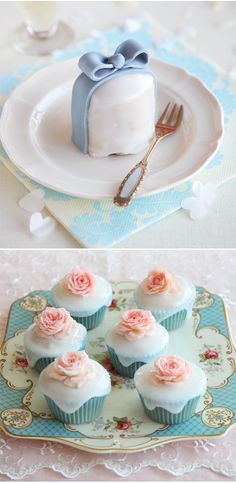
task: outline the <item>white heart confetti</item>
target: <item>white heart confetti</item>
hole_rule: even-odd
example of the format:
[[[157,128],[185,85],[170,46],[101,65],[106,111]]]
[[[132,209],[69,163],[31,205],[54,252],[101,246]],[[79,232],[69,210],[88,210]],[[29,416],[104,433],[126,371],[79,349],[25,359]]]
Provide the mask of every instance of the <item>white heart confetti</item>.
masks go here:
[[[29,212],[33,213],[41,211],[44,207],[44,198],[45,192],[41,189],[36,189],[29,193],[21,199],[18,203],[19,206],[25,210]]]
[[[29,228],[31,233],[36,236],[39,237],[45,236],[53,230],[55,226],[55,221],[50,217],[43,218],[41,214],[42,213],[36,212],[31,215],[30,219]]]
[[[195,221],[203,219],[205,217],[207,213],[207,209],[202,200],[194,197],[190,197],[182,201],[181,207],[188,211],[189,211],[189,215],[191,219]]]

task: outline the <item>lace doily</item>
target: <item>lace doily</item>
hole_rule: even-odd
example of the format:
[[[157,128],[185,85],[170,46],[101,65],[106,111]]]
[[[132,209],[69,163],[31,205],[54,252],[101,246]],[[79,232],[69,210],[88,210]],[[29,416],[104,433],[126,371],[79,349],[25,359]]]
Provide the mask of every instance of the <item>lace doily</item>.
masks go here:
[[[235,335],[236,323],[236,254],[233,250],[201,251],[194,250],[184,251],[144,251],[100,250],[56,251],[9,251],[0,251],[0,335],[3,336],[10,304],[17,298],[23,296],[32,290],[49,288],[72,267],[79,264],[98,273],[111,280],[142,279],[144,273],[155,265],[167,268],[190,278],[196,285],[201,285],[222,296],[227,304],[233,335]],[[0,473],[14,479],[20,479],[32,475],[40,469],[49,468],[68,478],[81,478],[98,465],[102,465],[115,474],[126,478],[148,467],[158,468],[176,476],[181,476],[199,468],[208,468],[218,473],[231,477],[236,477],[236,428],[232,428],[223,438],[215,439],[170,443],[147,451],[129,455],[123,454],[100,455],[86,453],[57,443],[38,441],[13,439],[0,432]]]
[[[4,436],[0,440],[0,472],[15,480],[19,480],[31,475],[44,468],[52,469],[68,478],[82,477],[98,465],[103,465],[106,469],[111,470],[118,476],[126,478],[145,468],[152,467],[168,472],[173,475],[180,476],[193,471],[194,469],[204,467],[231,477],[236,475],[235,455],[236,447],[235,443],[236,431],[232,429],[231,440],[206,440],[190,441],[179,443],[170,443],[141,453],[130,455],[111,455],[103,456],[87,453],[56,443],[39,441],[35,442],[22,440],[19,445],[19,440]]]

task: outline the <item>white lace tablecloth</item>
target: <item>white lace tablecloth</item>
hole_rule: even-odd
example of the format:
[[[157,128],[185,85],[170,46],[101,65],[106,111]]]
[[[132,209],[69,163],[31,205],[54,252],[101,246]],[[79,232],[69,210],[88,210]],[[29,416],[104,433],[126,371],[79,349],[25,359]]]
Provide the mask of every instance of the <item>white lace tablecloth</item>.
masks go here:
[[[130,480],[157,480],[170,479],[213,480],[236,479],[236,428],[232,428],[224,438],[171,443],[146,451],[130,455],[124,454],[102,455],[85,453],[57,443],[9,438],[0,432],[0,479],[38,479],[53,480],[69,478],[94,481],[126,478]],[[195,284],[202,285],[224,297],[227,304],[234,338],[236,329],[236,252],[230,250],[226,251],[177,251],[118,251],[114,250],[72,251],[27,251],[0,251],[0,334],[2,338],[10,304],[17,298],[21,297],[33,290],[50,288],[54,282],[73,266],[78,263],[110,279],[142,279],[144,273],[154,265],[168,268],[191,278]]]

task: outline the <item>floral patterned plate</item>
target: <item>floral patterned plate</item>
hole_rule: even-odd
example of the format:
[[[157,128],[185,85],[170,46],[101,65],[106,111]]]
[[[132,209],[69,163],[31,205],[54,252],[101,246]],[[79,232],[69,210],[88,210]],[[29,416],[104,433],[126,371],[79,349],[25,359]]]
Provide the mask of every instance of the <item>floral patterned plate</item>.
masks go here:
[[[110,371],[112,382],[112,392],[107,398],[101,415],[91,424],[75,426],[60,423],[52,417],[44,398],[37,390],[37,373],[28,367],[23,344],[23,332],[32,322],[32,318],[47,306],[52,304],[49,291],[35,291],[12,304],[6,334],[0,354],[0,394],[0,426],[9,435],[24,438],[36,438],[59,441],[86,451],[103,453],[120,451],[133,452],[142,450],[172,441],[190,438],[216,437],[224,434],[236,421],[236,358],[223,299],[198,286],[193,315],[182,328],[170,334],[170,351],[179,354],[198,364],[206,371],[208,378],[208,388],[191,420],[179,425],[172,426],[162,425],[149,420],[144,412],[133,384],[133,380],[124,378],[115,372],[111,365],[104,341],[104,335],[109,326],[117,321],[120,311],[134,307],[133,292],[137,282],[113,282],[114,299],[101,326],[89,332],[87,352]]]

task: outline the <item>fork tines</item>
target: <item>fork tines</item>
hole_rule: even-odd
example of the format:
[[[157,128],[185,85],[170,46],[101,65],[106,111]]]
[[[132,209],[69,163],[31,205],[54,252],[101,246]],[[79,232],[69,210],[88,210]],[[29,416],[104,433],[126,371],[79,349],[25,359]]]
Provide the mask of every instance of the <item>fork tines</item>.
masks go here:
[[[176,129],[178,127],[182,120],[183,114],[183,105],[180,105],[178,109],[176,104],[175,103],[171,110],[169,109],[171,104],[170,101],[166,106],[158,121],[157,125],[164,126],[168,126]]]

